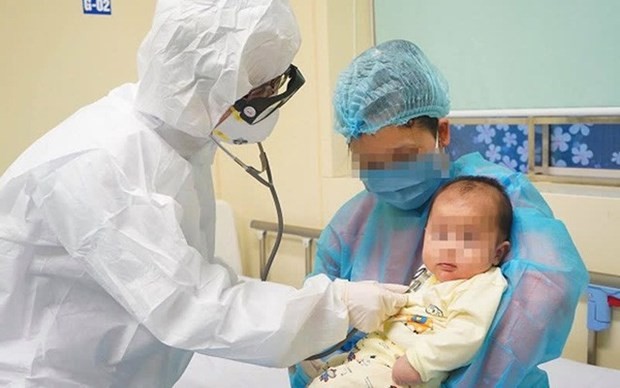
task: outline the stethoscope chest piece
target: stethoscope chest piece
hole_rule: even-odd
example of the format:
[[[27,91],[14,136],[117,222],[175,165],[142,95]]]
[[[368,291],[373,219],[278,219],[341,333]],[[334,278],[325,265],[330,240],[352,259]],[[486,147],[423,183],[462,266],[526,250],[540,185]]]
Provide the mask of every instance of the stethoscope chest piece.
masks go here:
[[[426,267],[422,266],[415,273],[407,291],[407,293],[409,293],[416,292],[421,286],[430,276],[431,275],[429,271],[428,271]]]

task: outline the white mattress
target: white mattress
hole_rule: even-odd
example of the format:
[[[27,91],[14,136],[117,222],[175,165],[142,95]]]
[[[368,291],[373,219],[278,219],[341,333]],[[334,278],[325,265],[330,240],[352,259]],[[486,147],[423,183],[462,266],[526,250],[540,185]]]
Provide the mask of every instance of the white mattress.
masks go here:
[[[620,370],[591,365],[563,358],[559,358],[540,365],[540,368],[545,370],[548,374],[551,388],[582,388],[586,387],[597,388],[615,388],[620,387]]]
[[[200,354],[195,354],[185,372],[173,388],[219,388],[223,387],[232,388],[262,387],[277,388],[290,388],[287,369],[280,369],[264,367],[211,357]]]
[[[259,387],[282,388],[289,388],[287,369],[279,369],[262,367],[196,354],[193,358],[184,374],[174,388],[217,388],[225,386],[231,388],[244,388],[254,386]],[[560,358],[540,365],[549,374],[550,388],[582,388],[586,387],[599,388],[613,388],[620,387],[620,370],[594,366],[566,359]]]

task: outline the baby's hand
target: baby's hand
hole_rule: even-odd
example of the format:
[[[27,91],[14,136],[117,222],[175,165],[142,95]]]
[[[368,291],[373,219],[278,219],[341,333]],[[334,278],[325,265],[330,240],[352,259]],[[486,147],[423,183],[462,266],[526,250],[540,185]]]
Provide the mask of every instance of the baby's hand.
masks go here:
[[[392,374],[392,379],[397,385],[401,385],[405,386],[410,385],[416,385],[422,383],[421,375],[411,365],[405,356],[400,356],[396,361],[393,367]]]

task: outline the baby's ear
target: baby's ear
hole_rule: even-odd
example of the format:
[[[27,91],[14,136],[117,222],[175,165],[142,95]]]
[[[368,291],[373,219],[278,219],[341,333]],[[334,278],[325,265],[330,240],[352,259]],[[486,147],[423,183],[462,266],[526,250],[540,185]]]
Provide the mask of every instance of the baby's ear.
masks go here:
[[[504,259],[507,255],[510,250],[510,242],[508,241],[503,241],[496,249],[494,260],[494,265],[499,265]]]

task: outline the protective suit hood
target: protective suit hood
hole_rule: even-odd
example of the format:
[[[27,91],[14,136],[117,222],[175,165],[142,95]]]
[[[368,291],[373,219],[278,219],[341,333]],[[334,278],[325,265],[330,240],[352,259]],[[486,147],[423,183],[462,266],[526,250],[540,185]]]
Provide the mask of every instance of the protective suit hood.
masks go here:
[[[227,109],[252,89],[283,73],[290,64],[300,45],[300,36],[297,24],[286,0],[179,0],[160,0],[157,5],[152,27],[140,47],[138,53],[139,84],[135,104],[138,111],[156,117],[168,126],[197,138],[207,138],[214,126]]]

